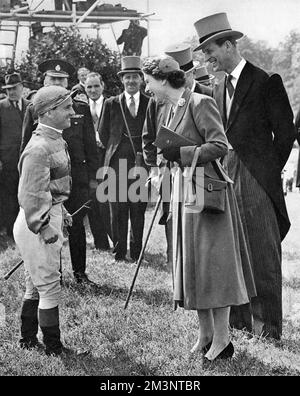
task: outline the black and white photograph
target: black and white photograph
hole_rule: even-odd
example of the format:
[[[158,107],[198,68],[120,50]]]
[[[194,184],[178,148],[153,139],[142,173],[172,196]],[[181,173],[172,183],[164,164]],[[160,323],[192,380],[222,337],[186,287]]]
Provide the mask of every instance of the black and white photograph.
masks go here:
[[[300,174],[300,0],[129,0],[104,2],[100,0],[0,0],[0,377],[85,377],[83,384],[89,392],[119,392],[170,391],[209,392],[212,384],[208,377],[241,377],[300,376]],[[68,381],[75,391],[77,383]]]

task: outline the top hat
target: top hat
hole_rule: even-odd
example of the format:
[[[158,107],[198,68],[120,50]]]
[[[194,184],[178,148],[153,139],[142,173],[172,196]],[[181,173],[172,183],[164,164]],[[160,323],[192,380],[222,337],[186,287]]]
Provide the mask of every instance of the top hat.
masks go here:
[[[60,86],[46,86],[39,89],[35,95],[32,102],[33,104],[34,113],[37,115],[42,115],[48,111],[53,109],[65,102],[68,98],[73,97],[77,94],[77,90],[71,92],[64,88]]]
[[[165,50],[165,54],[169,55],[179,63],[180,69],[184,71],[185,72],[192,71],[198,64],[198,62],[193,62],[191,48],[189,44],[178,44],[167,47]]]
[[[199,37],[200,45],[193,50],[195,51],[199,50],[203,48],[212,41],[225,37],[229,36],[238,39],[243,37],[243,33],[231,29],[226,13],[217,13],[201,19],[194,23],[195,28]]]
[[[121,71],[117,72],[118,76],[121,76],[127,73],[138,73],[141,75],[143,75],[141,68],[141,58],[138,56],[126,56],[121,59]]]
[[[21,80],[21,76],[19,73],[13,72],[15,73],[5,75],[4,80],[5,78],[5,85],[1,87],[3,88],[1,89],[6,89],[11,88],[23,83],[22,78]]]
[[[75,72],[75,68],[70,63],[63,60],[57,59],[49,59],[39,64],[38,69],[40,71],[44,73],[49,76],[56,77],[67,77],[67,78]]]
[[[212,80],[216,77],[213,75],[208,73],[206,66],[200,66],[195,69],[195,77],[194,77],[197,81],[202,82],[207,82]]]

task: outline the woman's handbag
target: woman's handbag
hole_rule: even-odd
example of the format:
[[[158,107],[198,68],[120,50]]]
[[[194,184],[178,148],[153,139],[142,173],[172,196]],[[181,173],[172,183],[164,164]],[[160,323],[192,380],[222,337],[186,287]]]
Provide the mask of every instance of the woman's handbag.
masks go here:
[[[222,171],[217,161],[210,161],[216,172],[223,180],[211,178],[205,174],[205,168],[201,167],[196,167],[200,151],[200,147],[196,147],[191,167],[187,170],[187,174],[184,178],[185,188],[186,193],[185,198],[185,206],[193,211],[213,213],[216,214],[225,212],[227,181],[225,181]]]

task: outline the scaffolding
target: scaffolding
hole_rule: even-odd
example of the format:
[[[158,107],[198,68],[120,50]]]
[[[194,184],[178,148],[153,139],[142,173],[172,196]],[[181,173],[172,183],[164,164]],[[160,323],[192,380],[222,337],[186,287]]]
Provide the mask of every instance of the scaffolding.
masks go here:
[[[149,26],[149,17],[154,14],[144,14],[132,9],[128,9],[120,4],[114,6],[104,3],[100,0],[95,0],[87,10],[78,10],[76,0],[62,0],[63,9],[59,10],[44,10],[39,8],[45,0],[41,0],[37,6],[33,9],[25,2],[19,2],[22,6],[11,8],[9,6],[9,2],[11,6],[11,0],[2,0],[0,6],[0,62],[7,64],[9,63],[14,64],[16,55],[16,49],[18,42],[19,27],[28,27],[30,32],[32,24],[37,23],[50,23],[54,26],[60,24],[76,26],[80,29],[96,29],[98,37],[101,25],[108,25],[112,31],[115,41],[116,38],[112,23],[129,20],[145,20]],[[1,36],[2,32],[10,32],[14,35],[11,43],[6,43],[1,40]],[[3,49],[6,45],[12,49],[11,56],[4,56],[3,52],[7,52]]]

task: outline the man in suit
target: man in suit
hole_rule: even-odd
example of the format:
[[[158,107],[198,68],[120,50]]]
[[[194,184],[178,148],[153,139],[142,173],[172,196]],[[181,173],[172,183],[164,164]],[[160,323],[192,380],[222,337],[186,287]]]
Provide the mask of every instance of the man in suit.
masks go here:
[[[77,91],[77,95],[76,98],[81,100],[85,102],[88,102],[88,97],[85,86],[87,76],[90,72],[90,70],[85,67],[82,67],[78,69],[77,73],[77,77],[79,81],[78,84],[77,84],[72,87],[72,91]]]
[[[104,148],[101,144],[99,137],[98,128],[102,113],[104,103],[106,99],[103,95],[104,83],[100,74],[95,72],[91,72],[87,76],[85,83],[85,88],[89,101],[89,105],[93,121],[97,146],[98,157],[99,163],[99,167],[103,164],[103,160],[105,152]],[[91,208],[88,214],[90,226],[94,241],[95,248],[101,250],[109,250],[110,246],[108,236],[110,233],[110,218],[108,202],[104,203],[99,202],[95,199],[91,204]]]
[[[231,311],[231,324],[238,328],[245,328],[255,333],[278,339],[282,336],[282,283],[281,260],[281,242],[289,230],[290,224],[285,204],[281,181],[281,172],[289,156],[295,137],[292,110],[281,78],[278,74],[268,73],[242,58],[238,50],[236,40],[242,37],[242,33],[231,29],[226,13],[218,13],[199,20],[194,24],[198,34],[200,44],[195,50],[202,50],[205,56],[205,61],[211,63],[214,71],[224,71],[226,76],[215,88],[214,95],[220,111],[230,146],[228,157],[224,161],[228,168],[229,175],[234,181],[234,186],[253,268],[257,291],[257,296],[251,300],[251,304],[238,308],[234,307]]]
[[[142,135],[143,155],[146,165],[150,168],[149,175],[149,181],[158,189],[158,181],[162,171],[169,165],[162,155],[158,153],[157,147],[153,144],[155,140],[157,133],[162,125],[166,125],[168,117],[170,113],[171,105],[169,102],[164,102],[159,100],[154,96],[150,98],[148,106]],[[166,252],[167,258],[167,263],[171,269],[172,267],[172,219],[169,218],[169,202],[162,202],[160,212],[159,224],[165,226],[165,234],[167,242],[167,248]]]
[[[164,51],[166,55],[170,56],[179,63],[180,69],[185,72],[186,82],[185,86],[193,92],[207,95],[212,97],[212,89],[209,87],[196,81],[195,78],[195,70],[199,63],[193,61],[191,48],[189,44],[176,44],[168,47]]]
[[[65,206],[69,213],[73,213],[92,197],[95,195],[95,190],[97,186],[96,179],[96,174],[98,167],[98,156],[94,128],[88,104],[75,99],[73,101],[73,108],[75,113],[71,118],[71,126],[63,131],[63,138],[67,143],[71,161],[72,188],[69,199],[66,201]],[[69,241],[71,261],[75,279],[78,283],[88,283],[90,282],[86,274],[86,234],[83,219],[87,212],[82,209],[73,219],[73,224],[69,231]],[[66,88],[68,84],[68,77],[75,72],[75,68],[69,63],[62,60],[50,59],[43,62],[39,65],[39,70],[45,75],[44,86],[55,85]],[[32,106],[29,105],[24,119],[22,136],[21,153],[32,135],[33,128],[35,130],[37,120],[33,113]]]
[[[110,202],[111,213],[112,233],[116,261],[126,260],[128,225],[128,218],[130,218],[131,227],[130,240],[130,257],[134,260],[138,259],[142,246],[143,231],[144,225],[144,218],[147,202],[143,202],[142,199],[135,202],[131,199],[129,191],[134,182],[135,184],[136,178],[131,178],[124,171],[122,164],[127,166],[128,173],[134,167],[137,159],[141,159],[142,147],[142,131],[149,98],[140,91],[142,81],[141,61],[139,57],[135,56],[130,56],[122,58],[122,70],[118,73],[124,86],[124,91],[121,95],[109,98],[105,102],[102,117],[100,121],[99,132],[99,136],[102,143],[106,149],[104,161],[104,169],[109,167],[115,172],[116,178],[116,199]],[[145,166],[144,163],[140,166]]]
[[[19,151],[21,142],[22,130],[22,124],[26,108],[30,102],[22,98],[23,86],[19,72],[5,75],[5,85],[1,88],[6,89],[7,94],[7,98],[0,100],[0,199],[3,207],[2,220],[7,236],[13,238],[13,225],[16,219],[18,213],[19,207],[17,195],[19,176],[17,167],[19,158]]]
[[[122,54],[124,56],[129,56],[133,55],[140,56],[142,52],[142,46],[144,38],[147,36],[147,29],[141,26],[139,20],[131,20],[128,28],[123,30],[121,36],[117,40],[118,45],[124,43]]]

